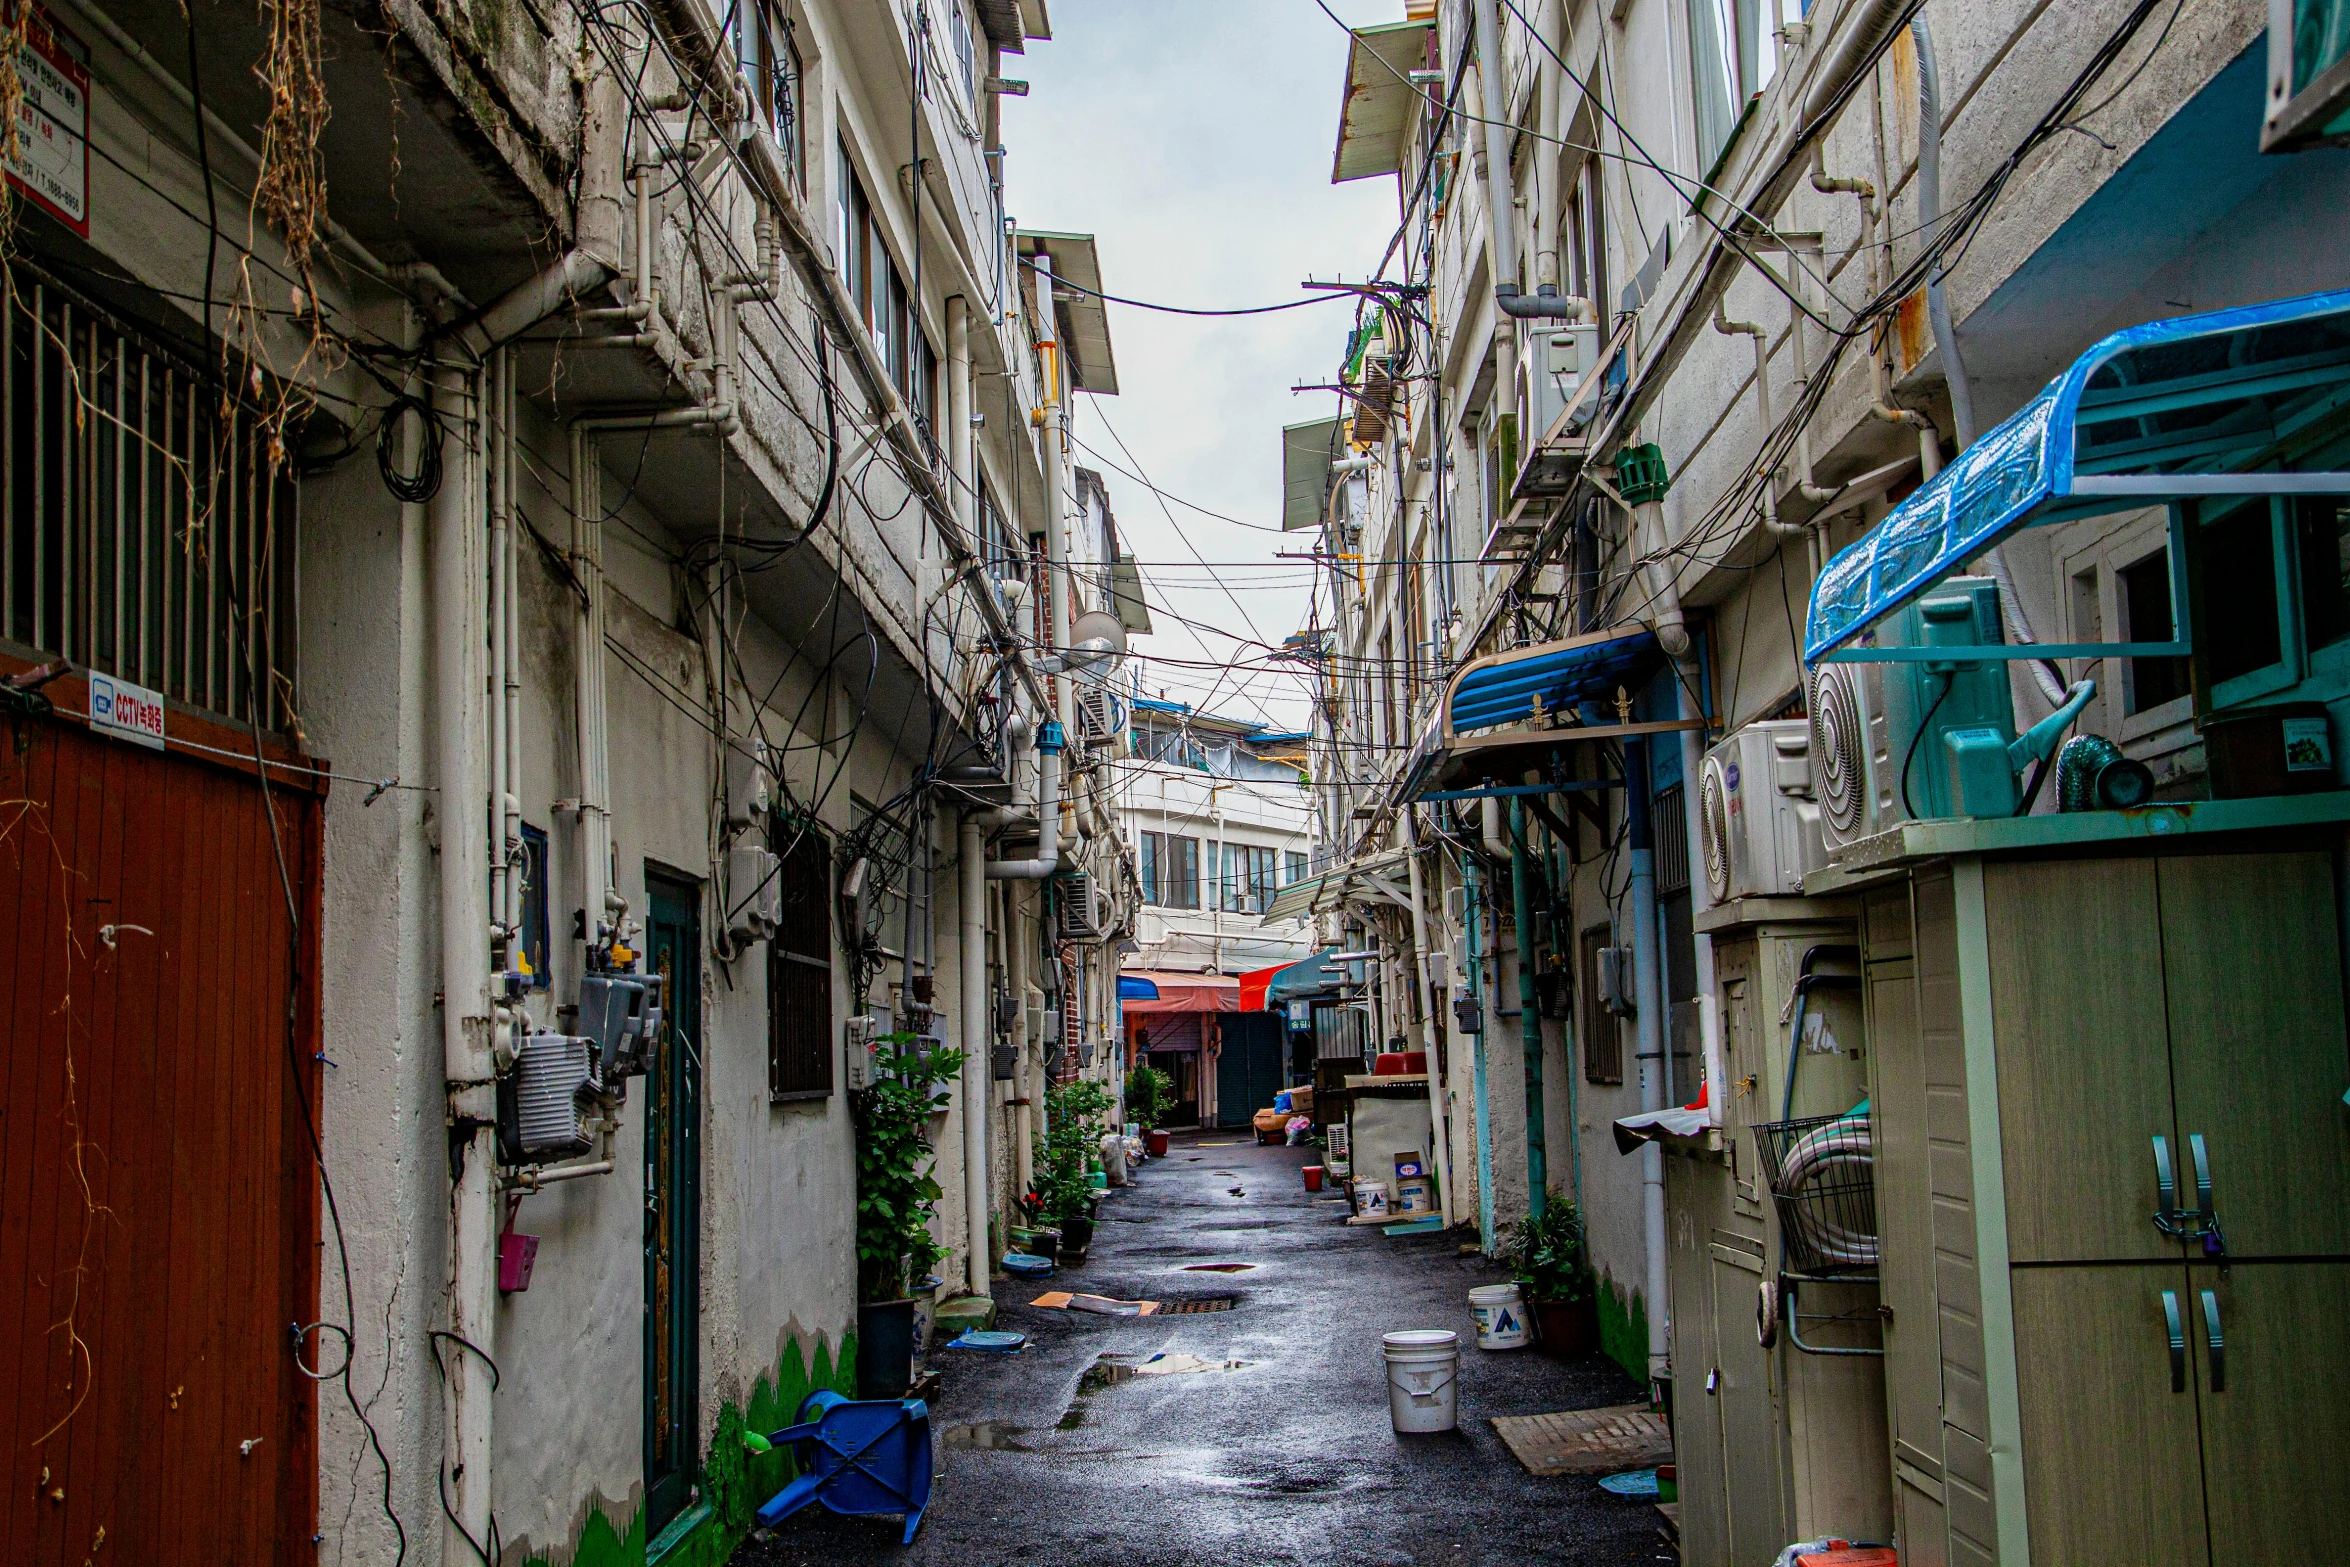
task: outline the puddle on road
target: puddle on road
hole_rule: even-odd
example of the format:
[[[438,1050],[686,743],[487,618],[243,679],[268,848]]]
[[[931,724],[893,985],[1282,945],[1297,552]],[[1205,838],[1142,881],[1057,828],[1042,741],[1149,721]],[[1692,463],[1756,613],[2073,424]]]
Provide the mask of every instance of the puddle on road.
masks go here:
[[[1253,1269],[1258,1265],[1236,1262],[1224,1263],[1198,1263],[1187,1265],[1179,1271],[1196,1271],[1222,1273],[1234,1273]]]
[[[1026,1453],[1036,1449],[1019,1439],[1029,1435],[1029,1429],[999,1421],[984,1421],[975,1423],[948,1426],[943,1434],[943,1445],[950,1451],[973,1450],[999,1450]]]
[[[1108,1388],[1140,1378],[1159,1380],[1208,1372],[1229,1372],[1249,1369],[1255,1362],[1228,1359],[1218,1362],[1182,1352],[1160,1352],[1149,1356],[1103,1355],[1081,1374],[1072,1402],[1057,1423],[1057,1429],[1070,1432],[1086,1425],[1092,1399]]]

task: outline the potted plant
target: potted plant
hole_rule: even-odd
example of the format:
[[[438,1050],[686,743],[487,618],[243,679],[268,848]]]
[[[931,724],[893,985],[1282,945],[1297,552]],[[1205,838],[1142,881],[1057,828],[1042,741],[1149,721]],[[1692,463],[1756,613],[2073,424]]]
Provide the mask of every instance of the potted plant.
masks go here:
[[[875,1054],[876,1080],[853,1097],[857,1155],[857,1243],[859,1294],[859,1392],[865,1398],[899,1398],[911,1383],[916,1304],[907,1287],[947,1254],[932,1235],[931,1222],[942,1191],[933,1174],[932,1116],[950,1102],[945,1086],[957,1080],[964,1052],[953,1048],[922,1049],[916,1034],[887,1035]]]
[[[1512,1268],[1542,1346],[1554,1354],[1566,1356],[1589,1354],[1597,1349],[1596,1284],[1587,1262],[1585,1230],[1579,1207],[1571,1200],[1551,1191],[1541,1215],[1527,1215],[1510,1228],[1501,1252],[1502,1260]]]
[[[1047,1135],[1036,1173],[1030,1206],[1043,1222],[1060,1229],[1062,1257],[1082,1256],[1089,1247],[1093,1228],[1093,1211],[1088,1172],[1111,1100],[1101,1086],[1086,1079],[1053,1085],[1046,1094]]]
[[[1169,1135],[1158,1125],[1173,1103],[1173,1081],[1166,1072],[1145,1064],[1137,1066],[1128,1076],[1126,1084],[1126,1102],[1129,1115],[1145,1129],[1147,1150],[1151,1157],[1163,1157],[1168,1153]]]

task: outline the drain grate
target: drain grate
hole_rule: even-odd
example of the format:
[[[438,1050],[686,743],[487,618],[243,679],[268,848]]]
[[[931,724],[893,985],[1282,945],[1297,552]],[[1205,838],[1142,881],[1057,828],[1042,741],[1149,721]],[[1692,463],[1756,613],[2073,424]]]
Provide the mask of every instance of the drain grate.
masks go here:
[[[1193,1314],[1228,1311],[1236,1304],[1235,1297],[1215,1297],[1174,1302],[1161,1305],[1156,1315]]]

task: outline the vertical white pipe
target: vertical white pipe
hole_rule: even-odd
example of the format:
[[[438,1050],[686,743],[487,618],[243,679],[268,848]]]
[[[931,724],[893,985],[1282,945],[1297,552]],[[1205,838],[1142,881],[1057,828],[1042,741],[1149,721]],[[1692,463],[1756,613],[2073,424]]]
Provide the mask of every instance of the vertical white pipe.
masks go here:
[[[978,535],[973,431],[970,416],[972,398],[968,302],[963,295],[954,295],[945,300],[948,346],[947,447],[953,480],[954,504],[965,538],[977,541]]]
[[[1428,977],[1432,953],[1425,907],[1423,876],[1416,825],[1417,806],[1406,805],[1402,811],[1415,950],[1422,1003],[1427,1019],[1422,1041],[1428,1061],[1432,1141],[1443,1222],[1448,1230],[1456,1221],[1456,1199],[1452,1178],[1444,1065],[1439,1039],[1450,1031],[1442,1029],[1438,1009],[1442,1003]]]
[[[488,398],[487,442],[489,606],[487,692],[489,783],[487,801],[490,828],[489,918],[499,926],[507,923],[509,869],[505,838],[505,803],[509,789],[505,690],[510,652],[508,617],[510,501],[503,458],[506,446],[505,421],[509,371],[509,352],[501,347],[492,352],[486,374]]]
[[[604,605],[600,567],[603,506],[599,455],[592,432],[575,422],[571,432],[572,566],[586,597],[574,616],[575,650],[575,728],[580,767],[579,834],[582,880],[582,906],[587,912],[589,943],[594,944],[598,924],[607,917],[610,889],[609,827],[603,765]]]
[[[1694,934],[1696,993],[1700,1031],[1702,1068],[1708,1089],[1709,1117],[1713,1125],[1720,1125],[1725,1096],[1719,1014],[1716,1007],[1715,951],[1711,935],[1701,931]],[[1693,927],[1696,918],[1712,907],[1711,889],[1704,868],[1702,805],[1702,744],[1700,731],[1683,730],[1680,739],[1687,863],[1691,869],[1690,880]],[[1699,671],[1693,658],[1684,663],[1679,707],[1684,718],[1702,718],[1698,709]]]
[[[519,703],[520,681],[520,529],[511,525],[519,511],[514,478],[516,382],[510,350],[501,350],[506,366],[499,455],[509,519],[505,548],[506,559],[504,668],[502,688],[492,694],[503,710],[505,739],[503,761],[505,781],[501,798],[503,842],[518,850],[521,841]],[[509,874],[504,922],[519,931],[524,897],[523,877]]]
[[[1636,1012],[1640,1102],[1643,1112],[1663,1109],[1668,1040],[1664,1012],[1663,956],[1658,938],[1647,741],[1626,741],[1626,791],[1629,810],[1630,914],[1635,961]],[[1669,1352],[1666,1221],[1662,1146],[1650,1139],[1641,1150],[1648,1367],[1652,1385],[1669,1373]]]
[[[985,835],[976,812],[966,812],[960,823],[959,885],[962,1024],[964,1055],[959,1103],[962,1131],[964,1187],[967,1219],[967,1287],[973,1296],[989,1294],[991,1261],[989,1183],[987,1165],[988,1120],[987,1091],[992,1079],[985,960]]]
[[[490,1510],[491,1372],[485,1357],[495,1353],[495,1020],[490,1002],[489,813],[484,758],[488,713],[484,538],[481,526],[481,413],[474,376],[451,367],[438,375],[435,403],[443,424],[443,482],[431,505],[434,554],[432,595],[441,840],[439,875],[445,1066],[451,1123],[463,1136],[451,1199],[450,1331],[482,1353],[439,1340],[446,1376],[444,1462],[451,1516],[444,1532],[443,1560],[454,1562],[473,1554],[459,1533],[486,1540]]]

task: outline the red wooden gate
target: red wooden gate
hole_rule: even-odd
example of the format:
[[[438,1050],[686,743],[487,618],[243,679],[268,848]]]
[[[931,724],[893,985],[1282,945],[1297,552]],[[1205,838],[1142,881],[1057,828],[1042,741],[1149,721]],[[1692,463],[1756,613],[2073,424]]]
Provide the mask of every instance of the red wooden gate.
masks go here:
[[[318,1185],[306,1117],[316,1109],[318,876],[322,782],[272,768],[275,838],[253,764],[189,751],[180,741],[251,754],[250,736],[172,711],[173,753],[159,754],[95,734],[67,715],[87,711],[81,681],[51,685],[58,716],[0,722],[0,1454],[0,1563],[306,1564],[315,1558],[316,1394],[294,1359],[291,1325],[318,1318]],[[341,1346],[313,1344],[313,1354],[333,1366]]]

